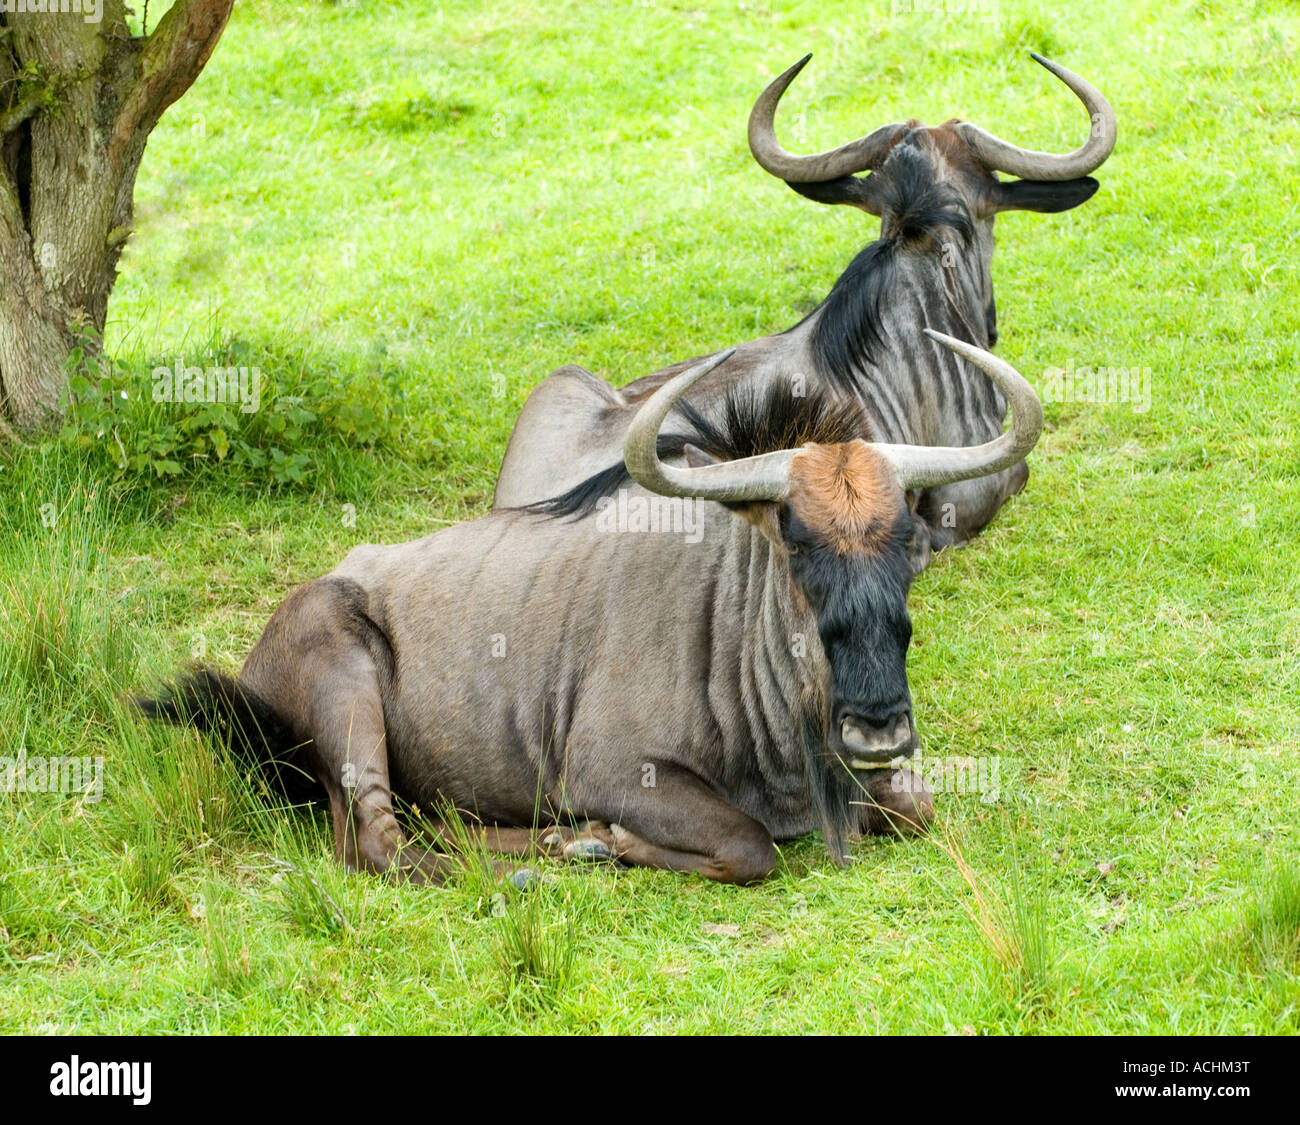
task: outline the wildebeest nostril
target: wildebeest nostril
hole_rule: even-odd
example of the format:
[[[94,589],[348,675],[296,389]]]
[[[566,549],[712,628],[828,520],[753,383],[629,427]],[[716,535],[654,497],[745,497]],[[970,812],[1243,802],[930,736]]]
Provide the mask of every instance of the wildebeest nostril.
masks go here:
[[[910,715],[906,712],[876,723],[865,717],[846,714],[840,719],[839,730],[840,740],[855,764],[885,763],[899,756],[911,756],[915,743]]]

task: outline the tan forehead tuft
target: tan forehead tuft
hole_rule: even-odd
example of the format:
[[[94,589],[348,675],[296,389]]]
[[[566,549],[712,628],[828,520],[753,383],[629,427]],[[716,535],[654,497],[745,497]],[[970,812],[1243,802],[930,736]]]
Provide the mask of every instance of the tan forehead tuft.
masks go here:
[[[788,500],[803,523],[826,540],[837,553],[876,552],[883,547],[904,503],[904,495],[893,467],[863,440],[831,445],[806,445],[792,458]]]

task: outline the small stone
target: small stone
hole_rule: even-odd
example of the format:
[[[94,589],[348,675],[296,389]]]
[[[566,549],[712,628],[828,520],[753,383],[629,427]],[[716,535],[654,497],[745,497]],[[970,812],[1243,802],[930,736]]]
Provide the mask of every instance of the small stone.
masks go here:
[[[505,895],[499,892],[492,896],[490,910],[493,917],[503,917],[507,912],[507,907]]]
[[[534,869],[524,867],[509,873],[508,881],[514,888],[520,891],[527,890],[543,882],[543,876]]]

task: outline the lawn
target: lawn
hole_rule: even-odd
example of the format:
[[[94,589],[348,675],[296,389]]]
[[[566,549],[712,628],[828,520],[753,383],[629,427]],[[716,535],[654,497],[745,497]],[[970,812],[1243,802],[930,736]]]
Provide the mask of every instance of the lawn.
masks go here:
[[[997,0],[991,12],[945,12],[942,4],[503,2],[287,4],[242,0],[205,73],[150,140],[137,191],[137,229],[122,264],[105,343],[129,396],[108,425],[87,414],[63,436],[0,452],[0,756],[102,758],[101,792],[0,792],[0,1032],[374,1032],[1295,1033],[1300,1027],[1300,564],[1300,466],[1297,45],[1300,11],[1286,2],[1040,5]],[[557,366],[577,362],[620,384],[670,362],[787,327],[814,306],[877,226],[867,215],[803,200],[752,163],[743,126],[766,80],[813,50],[777,121],[791,149],[826,149],[892,119],[965,117],[1030,148],[1073,149],[1087,125],[1076,100],[1028,58],[1035,49],[1091,78],[1115,104],[1121,135],[1093,200],[1071,213],[1002,215],[994,268],[1003,355],[1040,387],[1054,368],[1123,367],[1150,379],[1138,402],[1050,402],[1027,488],[968,549],[943,554],[913,586],[910,678],[927,771],[941,779],[936,830],[921,840],[867,840],[837,869],[816,836],[783,846],[775,875],[744,889],[664,872],[555,866],[553,882],[518,895],[474,869],[442,889],[405,888],[338,870],[324,817],[272,806],[202,737],[143,724],[121,700],[196,657],[233,672],[284,595],[364,542],[397,542],[485,512],[510,427],[530,388]],[[176,362],[256,365],[274,390],[260,413],[204,416],[147,400],[152,370]],[[953,766],[977,758],[980,787]]]

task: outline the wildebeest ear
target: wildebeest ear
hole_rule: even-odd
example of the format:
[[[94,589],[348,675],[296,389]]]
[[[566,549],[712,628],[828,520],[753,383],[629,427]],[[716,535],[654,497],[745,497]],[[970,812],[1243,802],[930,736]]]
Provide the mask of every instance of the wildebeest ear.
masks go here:
[[[846,175],[837,179],[818,183],[807,183],[787,182],[792,189],[805,197],[824,204],[845,204],[856,207],[876,216],[881,215],[881,204],[878,191],[872,175],[860,176]]]
[[[698,447],[688,442],[684,444],[683,453],[689,468],[702,468],[712,464],[718,463],[718,459],[707,453]]]
[[[744,503],[728,503],[724,505],[758,530],[770,541],[779,546],[783,546],[779,522],[779,504],[768,501]]]
[[[1061,212],[1077,206],[1090,199],[1100,185],[1092,176],[1058,182],[1022,180],[999,183],[996,188],[997,210],[1022,210],[1049,213]]]

